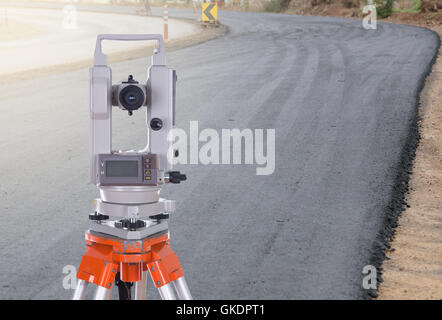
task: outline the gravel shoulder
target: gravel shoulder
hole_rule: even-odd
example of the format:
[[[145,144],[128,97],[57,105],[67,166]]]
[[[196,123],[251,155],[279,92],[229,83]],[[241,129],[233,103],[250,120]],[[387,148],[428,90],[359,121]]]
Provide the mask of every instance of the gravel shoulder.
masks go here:
[[[407,196],[407,206],[399,219],[397,228],[391,246],[387,251],[387,259],[383,264],[382,276],[384,281],[381,285],[379,291],[379,299],[442,299],[442,241],[441,237],[442,217],[442,95],[442,53],[439,49],[438,58],[431,73],[427,79],[423,90],[420,96],[421,104],[419,112],[421,119],[419,123],[420,139],[419,146],[416,152],[413,171],[409,185],[409,192]],[[442,36],[442,26],[432,27],[432,29]]]

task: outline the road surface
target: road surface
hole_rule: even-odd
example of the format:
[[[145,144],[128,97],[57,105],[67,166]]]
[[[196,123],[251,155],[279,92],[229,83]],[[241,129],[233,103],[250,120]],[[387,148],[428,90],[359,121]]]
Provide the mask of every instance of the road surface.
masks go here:
[[[58,10],[27,8],[7,8],[8,23],[6,27],[0,19],[0,75],[27,71],[33,69],[45,68],[73,63],[90,59],[91,55],[95,47],[96,38],[99,33],[163,33],[163,19],[158,17],[132,16],[110,13],[87,12],[70,10],[62,11]],[[170,24],[170,40],[199,33],[199,29],[196,25],[179,20],[171,19]],[[110,43],[105,41],[102,49],[109,54],[121,52],[125,52],[146,46],[146,42],[132,42],[128,43],[114,42]],[[2,35],[11,36],[10,41],[2,41]],[[67,19],[73,14],[75,19]],[[1,10],[0,17],[5,13]]]
[[[194,297],[200,299],[353,299],[364,297],[362,268],[372,260],[374,243],[383,226],[383,219],[391,197],[402,149],[407,139],[410,121],[414,118],[418,88],[438,46],[438,38],[432,32],[421,28],[380,23],[377,30],[363,30],[360,21],[334,18],[239,12],[220,12],[220,19],[231,31],[224,37],[168,54],[168,63],[178,71],[177,127],[188,128],[190,120],[198,120],[200,128],[276,128],[276,168],[273,175],[257,176],[252,165],[184,165],[179,168],[187,174],[189,180],[181,185],[167,186],[161,195],[177,200],[177,211],[171,220],[172,248],[178,253]],[[83,236],[97,191],[88,182],[88,70],[83,70],[1,85],[0,124],[1,167],[0,298],[45,299],[68,299],[73,292],[62,288],[63,266],[78,265],[84,250]],[[142,116],[133,119],[116,112],[114,146],[143,145]],[[137,78],[144,78],[144,59],[114,64],[114,79],[124,78],[130,71]],[[169,9],[170,17],[192,17],[192,10]],[[150,285],[149,299],[159,298]]]

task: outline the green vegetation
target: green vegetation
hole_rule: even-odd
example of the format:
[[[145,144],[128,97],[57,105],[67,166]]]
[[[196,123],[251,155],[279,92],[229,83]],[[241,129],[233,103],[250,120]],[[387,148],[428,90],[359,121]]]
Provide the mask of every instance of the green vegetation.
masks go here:
[[[393,10],[394,12],[405,13],[411,13],[420,12],[421,6],[421,1],[419,0],[413,0],[413,6],[411,8],[405,9],[397,9]]]
[[[437,16],[442,15],[442,12],[437,12],[435,13],[434,13],[427,17],[427,20],[431,20],[437,17]]]
[[[382,18],[386,18],[390,16],[391,14],[392,13],[394,0],[375,0],[375,1],[377,12],[378,17]]]
[[[394,2],[399,2],[400,4],[401,0],[372,0],[376,6],[377,10],[377,14],[379,18],[386,18],[390,16],[392,12],[409,13],[420,12],[422,5],[422,0],[412,0],[413,4],[411,8],[405,9],[393,9]],[[265,11],[270,12],[282,12],[288,9],[290,4],[291,0],[273,0],[265,1],[264,6]],[[329,2],[323,1],[312,1],[308,3],[313,7]],[[342,1],[343,5],[353,3],[349,1],[340,0],[338,1]],[[365,0],[368,5],[369,1]],[[292,0],[293,2],[298,0]]]
[[[287,9],[290,3],[290,0],[273,0],[269,1],[266,1],[264,8],[266,12],[281,12]]]

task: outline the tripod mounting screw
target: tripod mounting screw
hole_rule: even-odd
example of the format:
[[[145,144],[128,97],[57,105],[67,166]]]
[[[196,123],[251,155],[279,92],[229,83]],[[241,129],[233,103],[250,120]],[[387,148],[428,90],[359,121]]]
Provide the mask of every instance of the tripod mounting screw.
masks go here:
[[[132,221],[129,219],[124,219],[117,221],[114,223],[115,227],[120,228],[129,229],[127,230],[133,231],[137,230],[137,229],[146,227],[146,223],[142,220],[138,220]]]
[[[181,182],[187,180],[187,178],[185,174],[181,174],[180,171],[172,171],[170,172],[169,173],[169,182],[172,183],[176,184]]]

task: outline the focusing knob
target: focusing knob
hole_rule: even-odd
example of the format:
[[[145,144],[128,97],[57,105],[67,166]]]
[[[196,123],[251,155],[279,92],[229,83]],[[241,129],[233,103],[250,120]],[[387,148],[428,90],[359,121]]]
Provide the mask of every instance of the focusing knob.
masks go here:
[[[172,183],[176,184],[181,182],[187,180],[187,178],[185,174],[182,174],[178,171],[172,171],[170,172],[169,173],[169,182]]]
[[[157,118],[153,118],[150,123],[151,128],[155,131],[159,131],[163,127],[163,123],[161,119]]]

